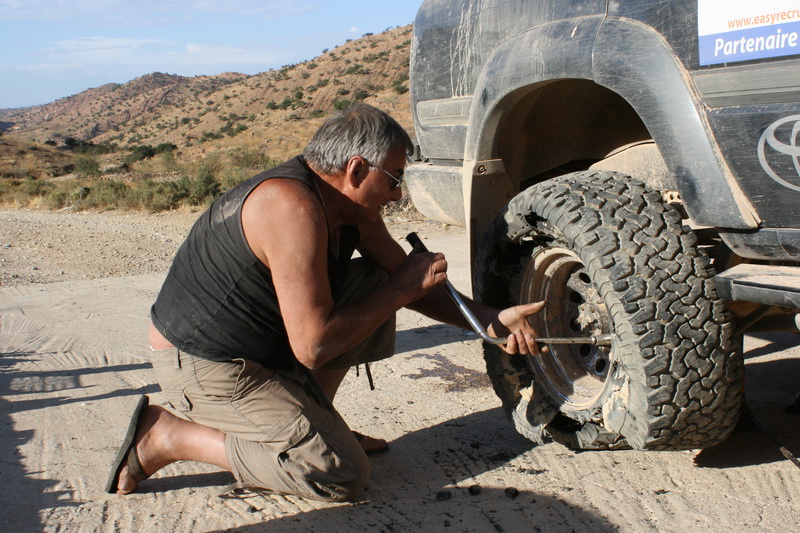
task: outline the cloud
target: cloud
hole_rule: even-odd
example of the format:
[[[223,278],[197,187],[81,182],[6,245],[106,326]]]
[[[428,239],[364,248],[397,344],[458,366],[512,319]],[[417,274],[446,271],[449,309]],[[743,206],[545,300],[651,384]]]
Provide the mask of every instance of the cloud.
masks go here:
[[[65,70],[69,68],[84,70],[107,68],[110,73],[117,69],[128,68],[146,71],[157,70],[180,73],[187,75],[201,73],[213,74],[225,70],[239,70],[251,72],[264,71],[274,65],[294,61],[295,49],[268,45],[253,47],[223,45],[219,46],[159,39],[145,39],[94,36],[51,42],[36,54],[46,61],[14,67],[20,71]]]
[[[291,58],[291,52],[273,47],[263,48],[254,47],[250,48],[230,46],[213,46],[194,43],[185,45],[180,52],[170,52],[170,63],[176,62],[186,65],[192,65],[197,64],[210,65],[222,68],[235,67],[242,68],[248,66],[260,67],[260,70],[267,70],[269,65],[284,62]]]
[[[17,71],[29,71],[50,72],[63,71],[66,67],[63,65],[49,63],[47,64],[36,64],[16,66],[12,68]],[[0,66],[0,68],[5,68],[4,66]]]
[[[163,62],[163,56],[166,51],[180,48],[180,43],[163,39],[143,39],[115,37],[90,36],[50,42],[32,55],[44,59],[40,64],[49,64],[61,69],[74,68],[81,70],[94,69],[103,67],[111,71],[124,65],[144,65]],[[32,69],[36,67],[36,63],[32,62],[28,65],[19,65],[19,69]]]
[[[166,24],[179,20],[184,21],[200,20],[222,15],[255,17],[267,19],[272,19],[309,13],[321,8],[317,0],[229,0],[222,2],[214,0],[103,0],[99,2],[95,0],[0,0],[0,20],[6,21],[17,20],[59,20],[80,19],[85,23],[96,23],[112,21],[130,26],[159,23]]]
[[[150,46],[173,46],[177,43],[160,39],[144,39],[105,37],[84,37],[82,38],[58,41],[54,43],[54,47],[45,50],[41,53],[48,55],[55,54],[87,53],[98,52],[118,52],[124,50],[132,50]]]
[[[274,0],[267,1],[261,0],[234,0],[226,2],[221,2],[217,0],[196,0],[191,2],[193,11],[204,13],[217,13],[252,16],[258,16],[270,18],[308,13],[319,8],[318,2],[307,0],[288,0],[284,1]],[[174,2],[170,3],[181,5],[185,2]]]

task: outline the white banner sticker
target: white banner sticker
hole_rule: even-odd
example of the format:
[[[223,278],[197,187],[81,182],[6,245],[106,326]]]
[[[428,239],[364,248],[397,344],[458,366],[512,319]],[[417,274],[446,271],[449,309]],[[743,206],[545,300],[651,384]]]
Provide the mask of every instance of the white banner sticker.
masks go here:
[[[762,0],[758,2],[749,2],[725,0],[698,0],[698,28],[700,65],[708,65],[800,54],[800,8],[795,0]]]

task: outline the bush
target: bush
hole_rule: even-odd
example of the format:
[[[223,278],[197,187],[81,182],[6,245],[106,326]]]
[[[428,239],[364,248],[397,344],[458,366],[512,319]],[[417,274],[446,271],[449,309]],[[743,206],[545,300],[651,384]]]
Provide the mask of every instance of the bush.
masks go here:
[[[155,147],[153,155],[157,154],[161,154],[165,153],[170,152],[170,153],[177,149],[176,145],[172,143],[162,143]]]
[[[124,158],[124,161],[127,165],[135,162],[153,157],[156,153],[156,149],[152,146],[148,145],[140,145],[134,147],[129,155]]]
[[[87,155],[76,157],[75,164],[75,173],[82,177],[96,177],[100,175],[100,168],[99,164],[95,158]]]
[[[25,196],[45,196],[53,186],[48,182],[32,178],[27,178],[20,183],[19,189]]]
[[[13,204],[23,206],[27,206],[32,200],[45,197],[53,187],[50,183],[32,178],[27,178],[23,180],[13,179],[0,181],[0,201],[4,204]]]
[[[179,165],[175,158],[174,151],[168,151],[161,154],[161,159],[164,170],[168,172],[173,172],[179,170]]]
[[[235,136],[249,128],[245,124],[236,124],[235,126],[230,121],[226,125],[220,128],[220,133],[223,133],[231,137]]]
[[[46,208],[52,210],[61,209],[70,205],[69,199],[70,195],[64,190],[58,190],[47,196],[44,203]]]
[[[334,100],[333,103],[333,107],[338,110],[342,110],[346,108],[352,103],[351,100],[345,99],[343,100]]]
[[[220,194],[221,188],[219,181],[217,180],[215,170],[209,165],[203,162],[197,170],[195,177],[183,176],[177,182],[178,186],[186,191],[186,200],[190,205],[197,206],[203,205],[211,202]]]
[[[206,142],[210,140],[220,139],[224,136],[222,133],[210,132],[204,132],[200,138],[200,142]]]
[[[367,74],[370,72],[362,67],[364,66],[360,64],[354,64],[354,65],[348,68],[344,73],[344,75],[359,74]]]
[[[180,206],[181,202],[188,196],[188,190],[179,182],[161,182],[145,181],[131,191],[131,200],[137,207],[145,209],[151,212],[155,212],[174,209]]]
[[[272,160],[262,152],[254,148],[247,148],[239,147],[229,151],[228,156],[233,167],[237,169],[258,170],[263,170],[275,166],[276,162]]]
[[[201,206],[209,204],[224,190],[229,190],[259,171],[275,166],[278,162],[268,157],[255,148],[237,148],[230,151],[226,158],[215,156],[206,158],[183,172],[178,179],[158,182],[143,177],[142,171],[155,164],[148,161],[137,162],[136,167],[141,179],[131,183],[116,181],[98,181],[85,178],[73,180],[6,179],[0,180],[0,204],[26,207],[31,205],[55,209],[71,208],[76,210],[95,209],[143,209],[152,212],[175,209],[184,206]],[[162,151],[163,167],[179,170],[184,168],[175,162],[172,150]],[[88,157],[81,167],[86,176],[95,167],[89,162],[94,158]]]
[[[232,189],[244,181],[250,178],[254,173],[254,171],[244,168],[231,166],[224,169],[219,179],[222,191],[227,191]]]
[[[67,137],[64,141],[66,148],[77,153],[97,155],[112,153],[116,151],[118,145],[105,141],[97,145],[96,145],[89,141],[84,141],[76,139],[73,137]]]
[[[402,94],[407,93],[409,89],[407,85],[402,84],[408,80],[408,76],[402,76],[396,80],[392,83],[392,87],[398,94]]]
[[[52,191],[45,199],[44,203],[46,208],[53,209],[57,209],[74,208],[81,209],[84,198],[88,195],[90,191],[89,187],[84,186],[75,180],[71,180],[67,182],[60,182],[59,187]]]
[[[99,181],[88,188],[86,196],[80,204],[80,208],[86,209],[91,208],[97,208],[104,209],[111,208],[128,207],[127,200],[129,188],[124,182],[113,180],[111,181]]]
[[[15,167],[11,169],[7,168],[3,168],[0,172],[0,177],[5,178],[13,178],[18,180],[22,180],[28,178],[29,174],[27,170],[21,167]]]

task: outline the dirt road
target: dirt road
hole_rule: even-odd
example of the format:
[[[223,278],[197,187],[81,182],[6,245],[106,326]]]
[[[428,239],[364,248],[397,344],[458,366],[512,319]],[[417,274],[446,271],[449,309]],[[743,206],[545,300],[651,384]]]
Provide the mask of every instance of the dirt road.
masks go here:
[[[138,396],[146,392],[156,404],[164,400],[151,374],[145,339],[148,312],[174,252],[197,214],[172,215],[78,214],[0,211],[0,417],[0,473],[0,531],[397,531],[612,531],[657,532],[800,531],[800,470],[784,459],[767,436],[754,429],[740,432],[713,450],[682,452],[609,451],[577,453],[553,443],[535,447],[517,434],[505,417],[485,375],[479,344],[473,336],[404,311],[398,315],[398,355],[372,367],[377,390],[370,392],[365,375],[349,374],[336,400],[339,408],[354,429],[392,440],[390,452],[371,458],[373,473],[363,501],[350,504],[326,504],[289,497],[252,494],[223,498],[217,496],[233,478],[201,464],[173,464],[141,484],[141,492],[125,497],[104,494],[102,487],[117,445]],[[789,449],[800,454],[800,418],[783,412],[800,386],[797,335],[773,334],[747,338],[748,402],[760,421]],[[446,252],[452,281],[461,289],[467,288],[464,230],[426,223],[396,224],[391,229],[398,237],[416,229],[431,249]]]

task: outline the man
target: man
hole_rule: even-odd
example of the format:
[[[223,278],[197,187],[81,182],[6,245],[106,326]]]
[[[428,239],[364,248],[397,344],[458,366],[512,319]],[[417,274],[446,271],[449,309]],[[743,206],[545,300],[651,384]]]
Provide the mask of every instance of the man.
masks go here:
[[[360,103],[331,118],[316,133],[302,155],[254,177],[222,196],[199,218],[179,250],[151,312],[150,340],[154,370],[171,406],[186,418],[179,418],[143,398],[137,406],[105,490],[123,495],[135,490],[139,482],[166,465],[179,460],[203,461],[233,472],[238,486],[331,501],[352,499],[364,488],[370,468],[365,452],[384,449],[387,442],[353,433],[331,404],[349,367],[391,356],[394,348],[394,314],[404,306],[436,319],[468,329],[468,325],[444,291],[447,263],[441,253],[408,254],[391,238],[379,214],[385,203],[400,199],[403,173],[412,145],[407,133],[386,113]],[[475,313],[492,334],[510,335],[505,349],[510,353],[538,353],[528,316],[542,308],[538,303],[499,311],[471,302]],[[350,260],[356,248],[362,257]]]

